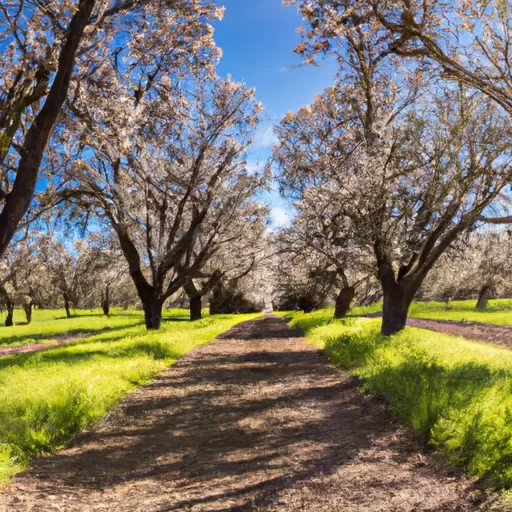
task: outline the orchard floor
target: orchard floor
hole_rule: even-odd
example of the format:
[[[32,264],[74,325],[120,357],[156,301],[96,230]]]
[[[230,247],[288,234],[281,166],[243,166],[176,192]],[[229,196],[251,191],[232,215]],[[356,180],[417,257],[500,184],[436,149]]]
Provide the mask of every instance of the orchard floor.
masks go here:
[[[87,337],[87,334],[80,334],[76,335],[68,335],[54,336],[54,343],[32,343],[24,345],[12,347],[0,347],[0,356],[2,356],[38,352],[48,350],[70,344],[81,340]]]
[[[409,318],[407,324],[414,327],[432,330],[438,332],[465,337],[463,338],[496,344],[507,348],[512,349],[512,327],[492,324],[487,324],[472,322],[461,322],[413,318]]]
[[[350,512],[355,511],[462,511],[491,510],[491,505],[470,481],[425,453],[412,435],[389,417],[383,404],[372,397],[358,392],[358,381],[331,366],[322,354],[281,318],[268,316],[236,326],[212,343],[196,349],[149,384],[128,396],[109,418],[77,437],[72,444],[54,456],[38,459],[29,470],[17,476],[13,482],[0,490],[0,511],[193,511],[270,511]]]

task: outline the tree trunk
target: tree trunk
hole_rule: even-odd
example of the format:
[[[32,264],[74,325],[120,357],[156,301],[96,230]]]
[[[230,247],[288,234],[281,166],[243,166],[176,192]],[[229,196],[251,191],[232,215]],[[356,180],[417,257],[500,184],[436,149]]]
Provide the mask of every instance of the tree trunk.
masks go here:
[[[304,313],[308,314],[312,312],[315,308],[315,305],[308,299],[304,298],[300,298],[298,302],[299,307]]]
[[[26,319],[27,324],[30,324],[32,319],[32,309],[33,305],[32,301],[31,301],[24,303],[24,308]]]
[[[58,66],[46,99],[40,111],[36,116],[26,134],[13,186],[4,203],[0,216],[0,256],[2,256],[15,233],[19,223],[28,209],[34,193],[40,168],[48,141],[50,137],[63,104],[66,99],[75,64],[77,50],[82,39],[83,33],[89,22],[96,0],[81,0],[68,26],[58,59]]]
[[[202,298],[199,294],[189,299],[191,300],[190,301],[190,320],[193,321],[201,319],[202,315]]]
[[[8,304],[6,305],[7,311],[7,315],[4,326],[9,327],[14,325],[13,319],[14,311],[14,305],[12,304]]]
[[[355,294],[355,288],[350,286],[346,286],[342,288],[336,300],[334,318],[344,318],[347,314],[350,309],[351,304]]]
[[[143,300],[143,307],[145,315],[145,325],[148,330],[159,330],[161,326],[162,314],[162,309],[163,303],[159,298],[155,297],[148,297]]]
[[[106,285],[105,291],[102,295],[102,306],[103,314],[107,316],[109,316],[110,310],[110,302],[109,285]]]
[[[63,295],[66,313],[66,318],[71,318],[70,303],[67,293],[63,294]]]
[[[482,288],[479,295],[476,307],[478,310],[482,311],[486,309],[488,302],[492,292],[490,286],[486,285],[482,287]]]
[[[210,315],[215,315],[220,314],[221,305],[223,300],[223,284],[219,281],[213,286],[212,291],[210,298],[209,305],[209,309]]]
[[[408,315],[408,311],[414,295],[413,291],[399,284],[393,284],[395,285],[384,290],[383,317],[381,331],[383,335],[392,335],[404,329],[406,325]]]

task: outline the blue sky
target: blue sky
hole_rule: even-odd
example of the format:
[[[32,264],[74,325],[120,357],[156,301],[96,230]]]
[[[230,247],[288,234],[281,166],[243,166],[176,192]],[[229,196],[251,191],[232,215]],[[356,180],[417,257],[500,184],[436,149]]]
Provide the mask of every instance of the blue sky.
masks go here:
[[[259,165],[264,165],[270,155],[275,139],[271,128],[289,111],[295,111],[302,106],[311,103],[315,95],[322,91],[331,84],[336,70],[334,61],[324,60],[319,67],[301,66],[301,59],[292,51],[300,39],[296,31],[297,26],[301,24],[301,18],[294,7],[283,6],[280,0],[218,0],[218,4],[226,7],[224,19],[215,25],[215,39],[217,44],[223,51],[223,57],[217,71],[222,77],[230,73],[235,80],[246,82],[250,86],[256,88],[257,99],[265,104],[265,120],[259,130],[255,143],[248,156],[249,167],[255,168]],[[264,197],[272,208],[272,220],[274,229],[286,223],[290,210],[289,204],[280,198],[276,191]]]

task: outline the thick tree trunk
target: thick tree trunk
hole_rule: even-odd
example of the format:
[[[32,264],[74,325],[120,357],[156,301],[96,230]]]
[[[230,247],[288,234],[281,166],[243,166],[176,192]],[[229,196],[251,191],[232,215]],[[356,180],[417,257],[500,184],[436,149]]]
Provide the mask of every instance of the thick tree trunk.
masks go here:
[[[350,309],[351,304],[355,294],[355,288],[350,286],[346,286],[342,288],[336,300],[334,318],[344,318],[347,314]]]
[[[66,314],[66,318],[71,318],[70,303],[69,298],[67,294],[63,294],[65,308]]]
[[[476,308],[481,311],[485,310],[487,306],[489,298],[491,297],[492,290],[491,290],[490,286],[486,285],[484,286],[483,286],[480,292],[477,303]]]
[[[31,301],[24,303],[24,308],[26,319],[27,324],[30,324],[32,319],[32,309],[33,305],[32,301]]]
[[[185,282],[184,287],[183,287],[189,299],[190,320],[193,321],[201,319],[202,315],[202,293],[198,289],[192,280]]]
[[[66,99],[76,59],[76,52],[82,39],[83,33],[89,22],[96,0],[81,0],[67,29],[66,37],[62,44],[58,60],[58,67],[44,104],[32,123],[26,134],[14,183],[12,188],[4,203],[0,216],[0,257],[4,252],[15,233],[18,225],[30,205],[35,189],[39,171],[46,147],[63,104]]]
[[[307,314],[312,312],[315,308],[315,306],[311,301],[307,299],[301,298],[298,302],[299,307],[303,312]]]
[[[109,316],[110,310],[110,300],[109,285],[106,285],[105,291],[102,295],[102,308],[104,315]]]
[[[414,293],[412,290],[398,284],[384,290],[383,317],[381,331],[383,335],[392,335],[404,329],[406,325],[409,309]]]
[[[143,300],[143,307],[145,315],[145,325],[148,330],[159,330],[161,326],[162,316],[162,308],[163,304],[159,297],[148,297]]]
[[[198,320],[202,318],[202,299],[201,295],[197,295],[191,298],[190,299],[190,320],[193,321]]]
[[[7,304],[7,315],[4,326],[5,325],[7,327],[13,326],[14,324],[13,320],[14,310],[14,305],[12,304]]]
[[[222,283],[219,281],[213,286],[211,295],[209,303],[209,309],[210,315],[216,315],[221,313],[221,306],[223,299],[224,292]]]

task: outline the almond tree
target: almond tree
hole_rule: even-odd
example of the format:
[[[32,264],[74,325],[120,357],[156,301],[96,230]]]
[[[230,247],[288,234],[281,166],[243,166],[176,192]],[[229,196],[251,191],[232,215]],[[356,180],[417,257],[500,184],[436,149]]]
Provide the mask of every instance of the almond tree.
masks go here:
[[[236,288],[234,284],[246,276],[256,271],[269,260],[265,220],[268,213],[267,208],[250,198],[237,209],[233,210],[230,218],[226,218],[213,245],[210,256],[202,268],[194,274],[184,285],[184,289],[190,300],[190,314],[191,320],[201,319],[203,297],[215,290],[210,302],[210,307],[214,314],[219,312],[219,290],[224,291],[223,283],[227,281]],[[193,252],[200,253],[203,249],[206,237],[202,235],[197,240]]]
[[[5,326],[12,326],[15,308],[20,306],[24,309],[27,323],[31,323],[33,302],[41,297],[45,284],[45,268],[41,264],[39,246],[40,237],[36,232],[23,237],[18,234],[16,243],[8,249],[0,261],[0,306],[7,311]]]
[[[159,329],[163,303],[201,270],[216,249],[216,244],[235,213],[244,207],[265,179],[261,176],[248,174],[245,169],[244,152],[251,140],[262,106],[253,99],[254,91],[234,81],[206,77],[195,80],[182,80],[166,68],[165,72],[153,77],[146,77],[144,92],[138,93],[138,80],[121,72],[121,80],[104,73],[116,94],[105,98],[89,88],[83,90],[74,112],[68,121],[68,132],[63,132],[54,153],[66,179],[59,187],[60,196],[109,224],[116,234],[145,311],[146,324],[149,329]],[[199,237],[203,246],[197,251]]]
[[[334,202],[318,202],[314,194],[311,197],[307,188],[299,200],[295,202],[295,209],[297,213],[290,227],[281,231],[281,243],[288,252],[308,254],[315,253],[323,262],[325,269],[334,269],[337,274],[339,283],[339,292],[336,298],[334,318],[344,318],[349,311],[358,289],[373,279],[375,273],[373,262],[366,248],[357,246],[355,242],[355,238],[351,232],[351,225],[338,209],[338,204]]]
[[[100,275],[108,263],[100,247],[94,243],[94,236],[81,239],[71,239],[47,234],[39,239],[37,246],[38,256],[46,269],[46,273],[53,288],[62,299],[66,313],[67,318],[71,317],[71,308],[89,307],[94,301]]]
[[[337,269],[332,266],[326,266],[325,259],[317,253],[287,250],[286,246],[279,251],[275,263],[276,268],[274,273],[275,279],[273,294],[273,303],[275,308],[279,310],[292,310],[299,309],[306,313],[310,313],[316,309],[324,307],[333,303],[339,282]]]
[[[480,94],[467,92],[463,87],[429,88],[423,83],[421,70],[397,76],[393,62],[382,60],[378,42],[363,33],[356,33],[346,40],[344,57],[340,59],[340,75],[336,85],[317,98],[312,106],[285,117],[277,131],[281,142],[274,155],[281,168],[283,185],[299,198],[307,194],[310,201],[319,204],[336,203],[338,217],[349,223],[355,244],[372,251],[384,296],[382,333],[391,334],[405,327],[409,306],[416,292],[433,265],[458,236],[477,222],[481,214],[497,197],[512,178],[512,139],[507,114],[497,105]]]
[[[512,290],[510,275],[512,271],[512,237],[508,231],[478,231],[470,234],[440,258],[423,284],[421,291],[421,298],[431,300],[465,299],[478,297],[476,307],[481,310],[485,309],[489,298],[493,297],[509,296]]]
[[[38,1],[12,0],[0,4],[0,39],[2,43],[2,58],[0,62],[0,210],[0,256],[4,253],[31,202],[48,143],[66,100],[74,98],[79,92],[81,83],[86,76],[95,75],[98,69],[113,62],[135,74],[147,73],[151,76],[158,71],[149,69],[147,56],[161,53],[162,66],[170,53],[180,54],[192,66],[211,65],[218,55],[212,40],[213,29],[207,22],[222,15],[222,11],[209,1],[169,0],[158,1],[144,0],[52,0]],[[140,91],[146,86],[146,82],[140,81]]]
[[[464,84],[470,88],[476,88],[495,101],[510,114],[512,113],[512,69],[511,62],[512,22],[510,1],[493,0],[482,2],[478,0],[456,0],[448,2],[439,0],[287,0],[286,3],[295,5],[304,16],[307,26],[300,29],[304,39],[296,50],[310,60],[320,53],[332,52],[338,56],[342,55],[345,38],[360,34],[379,39],[379,59],[392,55],[426,62],[435,67],[444,79]]]

